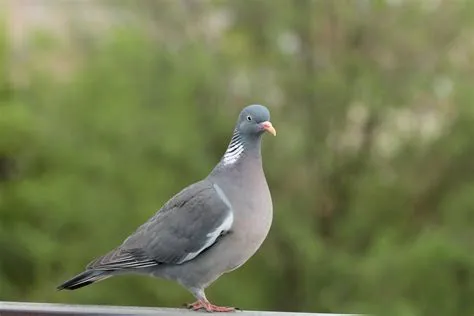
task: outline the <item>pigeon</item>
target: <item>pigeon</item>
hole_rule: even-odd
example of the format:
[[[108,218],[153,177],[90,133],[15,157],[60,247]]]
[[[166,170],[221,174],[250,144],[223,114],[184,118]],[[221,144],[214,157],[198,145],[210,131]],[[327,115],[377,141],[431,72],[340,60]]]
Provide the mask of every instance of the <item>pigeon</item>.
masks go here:
[[[197,299],[194,303],[186,304],[187,308],[195,311],[202,310],[209,312],[230,312],[238,309],[234,307],[213,305],[206,297],[204,290],[222,275],[238,268],[254,255],[266,238],[271,226],[273,215],[273,207],[271,195],[262,166],[261,147],[262,136],[266,131],[276,137],[276,131],[271,122],[269,109],[262,105],[254,104],[245,107],[240,113],[229,144],[220,161],[205,178],[186,187],[169,200],[146,222],[142,225],[118,247],[89,263],[84,271],[57,287],[58,290],[74,290],[114,276],[132,273],[173,280],[189,291]]]

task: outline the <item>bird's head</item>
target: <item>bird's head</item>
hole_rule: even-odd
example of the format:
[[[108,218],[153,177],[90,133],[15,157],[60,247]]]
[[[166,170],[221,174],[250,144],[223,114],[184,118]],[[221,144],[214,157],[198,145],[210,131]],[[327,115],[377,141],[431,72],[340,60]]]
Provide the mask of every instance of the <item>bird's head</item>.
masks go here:
[[[254,105],[250,105],[246,107],[241,111],[237,124],[237,129],[240,134],[252,137],[260,136],[266,131],[276,136],[276,131],[271,122],[270,121],[270,112],[265,106],[256,104]]]

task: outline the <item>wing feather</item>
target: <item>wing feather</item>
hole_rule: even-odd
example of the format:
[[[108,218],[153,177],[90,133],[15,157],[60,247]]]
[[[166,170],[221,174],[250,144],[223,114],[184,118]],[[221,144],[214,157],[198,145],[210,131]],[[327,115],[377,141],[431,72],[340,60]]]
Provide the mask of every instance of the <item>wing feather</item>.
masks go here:
[[[144,268],[164,264],[180,264],[192,260],[217,242],[227,232],[231,229],[234,220],[232,206],[220,187],[204,179],[184,189],[169,200],[156,214],[140,227],[117,248],[105,255],[95,260],[88,265],[88,269],[98,269],[111,270]]]

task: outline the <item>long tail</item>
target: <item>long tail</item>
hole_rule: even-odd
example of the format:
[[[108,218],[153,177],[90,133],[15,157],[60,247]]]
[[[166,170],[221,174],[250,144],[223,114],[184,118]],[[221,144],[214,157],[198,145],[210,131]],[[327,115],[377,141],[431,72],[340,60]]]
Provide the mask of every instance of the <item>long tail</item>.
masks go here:
[[[62,289],[71,290],[75,290],[80,288],[91,284],[105,279],[112,276],[109,271],[91,270],[87,270],[66,281],[57,287],[57,290],[64,290]]]

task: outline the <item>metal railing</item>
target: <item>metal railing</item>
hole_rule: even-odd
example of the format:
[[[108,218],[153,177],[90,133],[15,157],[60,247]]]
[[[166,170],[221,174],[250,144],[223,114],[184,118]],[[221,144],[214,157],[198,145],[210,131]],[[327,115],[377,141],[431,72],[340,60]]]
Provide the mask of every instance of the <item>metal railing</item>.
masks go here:
[[[51,304],[47,303],[11,302],[0,302],[0,316],[39,316],[54,315],[58,316],[71,315],[140,315],[167,316],[178,316],[185,315],[187,316],[204,314],[209,315],[209,313],[203,312],[196,312],[185,309],[160,308],[142,307],[112,306],[84,305]],[[309,313],[276,312],[268,311],[239,311],[231,313],[216,313],[220,315],[264,316],[358,316],[354,314],[331,314]]]

